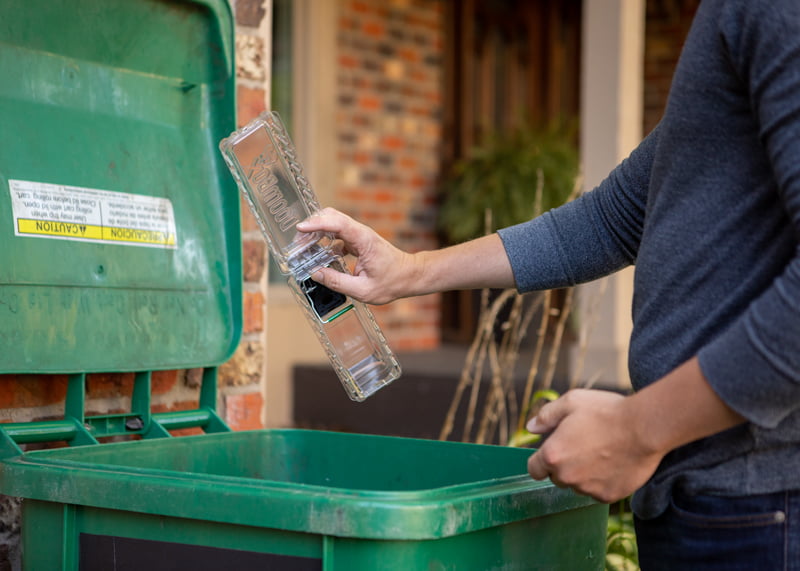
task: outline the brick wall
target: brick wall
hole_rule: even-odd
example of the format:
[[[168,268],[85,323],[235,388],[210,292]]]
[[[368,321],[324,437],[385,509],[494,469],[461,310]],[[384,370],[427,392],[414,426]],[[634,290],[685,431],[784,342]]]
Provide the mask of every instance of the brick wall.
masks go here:
[[[700,0],[647,0],[646,5],[644,82],[644,100],[643,133],[647,134],[654,128],[662,116],[667,99],[676,63]]]
[[[337,115],[339,176],[336,199],[340,208],[376,229],[382,235],[402,248],[413,251],[436,247],[436,186],[442,137],[442,113],[443,3],[438,0],[339,0],[338,47],[338,110]],[[657,123],[663,112],[677,59],[700,0],[646,0],[644,132],[648,133]],[[399,301],[374,311],[392,345],[400,350],[435,348],[439,342],[439,297]]]
[[[339,0],[337,91],[338,178],[336,203],[340,208],[373,228],[393,243],[408,251],[436,248],[436,188],[442,139],[442,110],[443,4],[438,0]],[[439,296],[428,296],[423,298],[404,300],[374,310],[394,350],[434,349],[439,343]]]

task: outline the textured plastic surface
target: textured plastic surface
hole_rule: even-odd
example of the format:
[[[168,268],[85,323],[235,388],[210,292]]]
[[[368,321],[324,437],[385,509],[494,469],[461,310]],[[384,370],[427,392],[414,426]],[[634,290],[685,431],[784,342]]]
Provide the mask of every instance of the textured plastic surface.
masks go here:
[[[299,281],[305,280],[316,268],[328,265],[336,256],[332,250],[332,237],[323,233],[300,233],[295,230],[296,224],[319,210],[320,206],[304,172],[293,145],[277,113],[267,111],[219,143],[220,148],[232,173],[260,226],[274,259],[285,275],[291,274]]]
[[[0,476],[0,487],[8,493],[34,499],[27,522],[36,521],[32,538],[48,536],[48,549],[31,549],[37,564],[30,569],[52,569],[80,534],[87,533],[291,554],[320,560],[319,569],[349,571],[355,569],[595,569],[603,569],[607,507],[548,483],[532,481],[524,471],[529,450],[471,444],[297,430],[274,430],[233,433],[31,452],[18,459],[5,460]],[[192,520],[204,520],[201,528]]]
[[[241,327],[241,264],[238,193],[216,149],[216,142],[234,128],[233,24],[230,9],[222,0],[167,2],[152,0],[2,0],[0,8],[0,228],[0,372],[41,372],[133,371],[212,365],[224,362],[237,346]]]
[[[309,279],[299,282],[290,275],[289,284],[310,325],[314,330],[332,365],[349,397],[355,401],[362,401],[400,376],[401,370],[372,314],[366,306],[316,284]],[[329,267],[342,271],[347,271],[346,267],[337,260],[330,263]]]
[[[276,262],[288,276],[289,284],[351,400],[362,401],[400,376],[400,367],[372,314],[366,306],[314,283],[308,276],[321,267],[330,267],[342,272],[348,272],[347,266],[334,254],[332,237],[323,233],[300,233],[295,230],[295,224],[319,211],[319,205],[298,158],[293,144],[276,112],[266,112],[220,142],[220,149],[236,181],[260,226]]]

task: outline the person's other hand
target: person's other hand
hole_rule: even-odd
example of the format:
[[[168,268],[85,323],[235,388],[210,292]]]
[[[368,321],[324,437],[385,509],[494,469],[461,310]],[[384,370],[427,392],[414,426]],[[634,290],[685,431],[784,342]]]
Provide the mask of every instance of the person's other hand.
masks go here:
[[[549,477],[556,486],[569,488],[603,502],[610,503],[627,497],[644,484],[655,471],[663,455],[648,449],[630,425],[630,417],[626,408],[628,401],[626,397],[609,391],[593,390],[571,390],[555,401],[545,404],[539,413],[526,424],[529,431],[536,434],[549,434],[540,448],[528,459],[528,470],[533,479],[542,480]]]
[[[342,242],[342,253],[354,255],[357,259],[352,275],[345,274],[330,268],[323,268],[313,274],[312,279],[334,290],[347,295],[359,301],[372,304],[385,304],[398,298],[414,295],[414,289],[420,271],[413,255],[398,249],[367,226],[332,208],[326,208],[297,225],[297,230],[303,232],[323,231],[331,233]]]

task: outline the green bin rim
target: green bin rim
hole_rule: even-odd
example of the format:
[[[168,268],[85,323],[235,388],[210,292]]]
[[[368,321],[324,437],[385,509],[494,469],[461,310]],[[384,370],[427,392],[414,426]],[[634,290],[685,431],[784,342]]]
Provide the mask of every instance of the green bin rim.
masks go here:
[[[343,487],[175,470],[163,470],[81,460],[81,455],[98,447],[88,446],[30,452],[18,457],[4,460],[0,474],[0,486],[5,492],[33,499],[144,513],[335,536],[390,540],[431,539],[452,536],[532,518],[598,505],[593,499],[554,486],[550,481],[533,481],[527,474],[507,475],[426,488],[403,490],[350,489]],[[515,457],[522,466],[530,450],[477,444],[422,440],[396,437],[291,429],[273,429],[186,437],[159,441],[111,443],[102,445],[103,451],[124,453],[138,446],[169,446],[176,444],[190,445],[193,439],[203,439],[205,444],[223,447],[231,441],[261,435],[299,437],[309,434],[331,446],[343,445],[357,447],[369,444],[404,450],[412,454],[423,446],[457,454],[502,454]],[[170,498],[166,501],[153,501],[153,498]]]

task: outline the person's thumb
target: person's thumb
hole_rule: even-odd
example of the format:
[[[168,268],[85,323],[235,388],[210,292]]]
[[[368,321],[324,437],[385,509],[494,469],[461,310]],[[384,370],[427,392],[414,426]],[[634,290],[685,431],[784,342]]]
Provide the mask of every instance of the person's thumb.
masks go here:
[[[537,415],[533,417],[527,422],[526,427],[528,431],[534,434],[543,434],[552,432],[569,412],[569,407],[566,398],[562,397],[546,404],[540,409]]]

